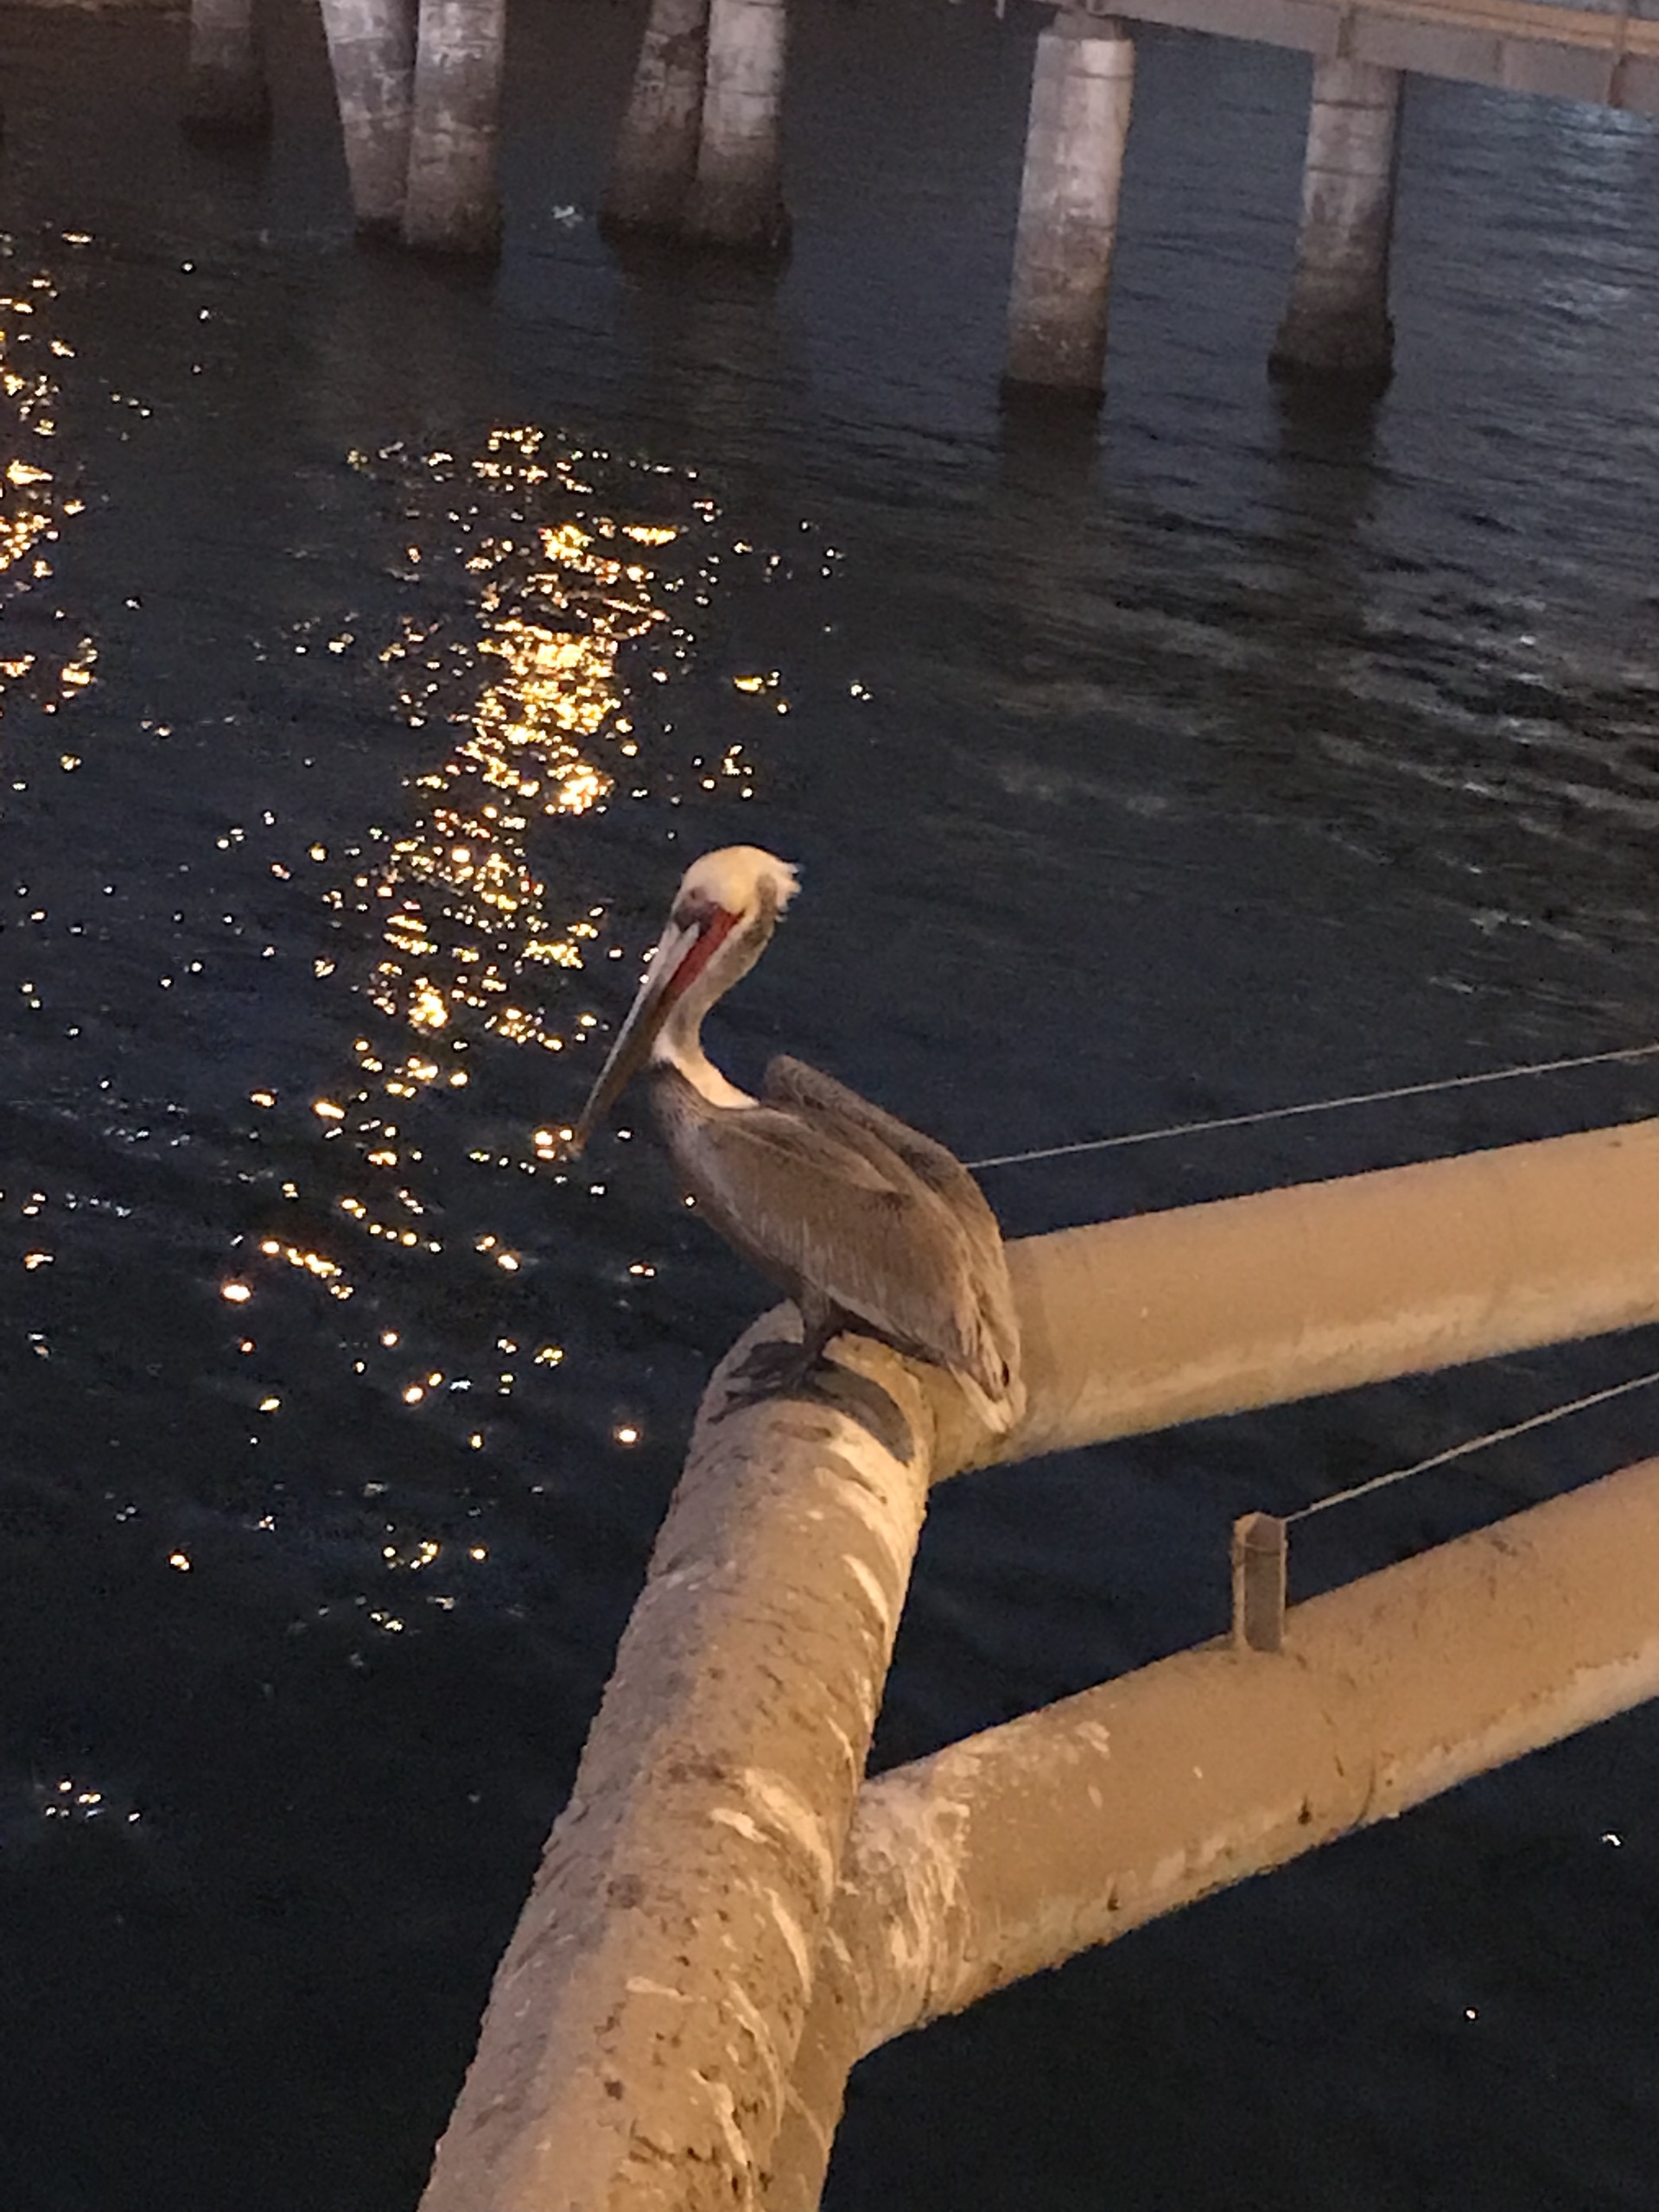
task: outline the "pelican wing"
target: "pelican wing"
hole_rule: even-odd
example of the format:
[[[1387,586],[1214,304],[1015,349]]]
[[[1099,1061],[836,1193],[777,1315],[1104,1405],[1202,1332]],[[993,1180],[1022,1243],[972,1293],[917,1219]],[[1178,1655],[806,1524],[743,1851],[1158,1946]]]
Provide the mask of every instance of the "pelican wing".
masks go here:
[[[686,1085],[673,1084],[661,1093],[669,1147],[692,1190],[723,1234],[795,1296],[811,1293],[906,1351],[979,1381],[995,1396],[1005,1387],[1006,1363],[986,1335],[974,1250],[949,1208],[894,1154],[886,1159],[815,1114],[765,1105],[737,1109],[709,1108]]]
[[[818,1070],[791,1057],[780,1054],[771,1060],[765,1073],[764,1095],[767,1102],[823,1115],[874,1137],[933,1190],[955,1203],[959,1197],[989,1217],[989,1210],[968,1172],[946,1147]]]
[[[892,1154],[949,1207],[969,1247],[982,1324],[1004,1372],[1017,1378],[1020,1364],[1019,1333],[999,1224],[973,1177],[945,1147],[812,1066],[789,1056],[777,1056],[768,1064],[763,1090],[767,1102],[830,1120],[849,1141],[876,1158],[882,1152]]]

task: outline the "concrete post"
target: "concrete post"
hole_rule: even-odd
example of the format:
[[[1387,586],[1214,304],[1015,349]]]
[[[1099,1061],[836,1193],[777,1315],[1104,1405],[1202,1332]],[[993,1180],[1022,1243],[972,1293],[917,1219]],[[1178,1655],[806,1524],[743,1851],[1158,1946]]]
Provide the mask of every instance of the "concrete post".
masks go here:
[[[486,259],[499,250],[501,219],[496,174],[500,97],[505,68],[505,0],[420,0],[413,116],[403,232],[404,244],[420,251]]]
[[[683,225],[687,235],[716,245],[775,254],[787,245],[788,220],[782,194],[781,129],[786,43],[785,0],[711,0],[707,34],[706,71],[697,168]]]
[[[261,137],[270,128],[270,104],[254,17],[254,0],[191,0],[183,126],[189,136],[207,139],[235,139]]]
[[[601,218],[605,225],[622,229],[673,231],[681,224],[697,168],[702,114],[709,0],[652,0],[628,104],[614,151]]]
[[[861,1792],[766,2199],[768,2212],[813,2212],[850,2063],[879,2044],[1357,1827],[1394,1816],[1459,1783],[1659,1694],[1659,1461],[1648,1461],[1290,1610],[1282,1651],[1262,1652],[1219,1638],[885,1774]]]
[[[409,160],[415,58],[416,0],[321,0],[321,13],[332,66],[355,219],[361,232],[395,234],[401,226]]]
[[[1403,75],[1397,70],[1342,60],[1315,60],[1303,184],[1302,213],[1290,299],[1270,357],[1270,371],[1280,377],[1334,378],[1380,386],[1391,374],[1393,330],[1388,310],[1388,279],[1395,182],[1397,124]]]
[[[1011,284],[1006,383],[1099,394],[1105,356],[1109,272],[1117,220],[1121,175],[1131,107],[1135,54],[1134,42],[1116,19],[1064,14],[1038,41]]]

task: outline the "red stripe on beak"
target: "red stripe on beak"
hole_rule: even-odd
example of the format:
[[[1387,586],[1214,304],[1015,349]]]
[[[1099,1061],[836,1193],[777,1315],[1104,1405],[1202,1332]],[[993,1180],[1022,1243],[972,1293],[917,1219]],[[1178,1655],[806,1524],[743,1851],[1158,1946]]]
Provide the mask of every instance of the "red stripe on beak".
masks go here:
[[[700,975],[736,923],[737,916],[721,907],[713,907],[696,940],[682,960],[670,986],[671,997],[677,1000]]]
[[[709,905],[701,915],[681,923],[671,922],[658,946],[658,959],[648,968],[632,1008],[614,1041],[563,1151],[566,1157],[579,1155],[594,1128],[650,1054],[653,1040],[675,1005],[705,968],[739,918],[728,911]],[[664,954],[672,958],[672,968],[662,964]]]

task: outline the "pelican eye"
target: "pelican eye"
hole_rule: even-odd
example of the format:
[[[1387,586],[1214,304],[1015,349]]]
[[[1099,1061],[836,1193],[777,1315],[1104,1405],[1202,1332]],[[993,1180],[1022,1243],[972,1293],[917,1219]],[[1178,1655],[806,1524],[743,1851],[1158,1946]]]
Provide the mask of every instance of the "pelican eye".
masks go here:
[[[703,894],[690,894],[678,902],[672,911],[671,918],[676,927],[682,929],[706,930],[722,911],[716,902]]]

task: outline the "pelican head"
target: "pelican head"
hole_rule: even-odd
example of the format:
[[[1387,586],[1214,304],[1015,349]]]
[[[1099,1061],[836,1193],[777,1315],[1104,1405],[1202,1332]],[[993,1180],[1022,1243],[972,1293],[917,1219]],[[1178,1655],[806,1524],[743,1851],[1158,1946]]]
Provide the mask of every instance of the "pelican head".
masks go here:
[[[710,1006],[753,967],[799,884],[795,867],[757,847],[735,845],[704,854],[685,871],[631,1009],[591,1091],[566,1149],[578,1154],[636,1071],[652,1060],[702,1063],[697,1032]]]

